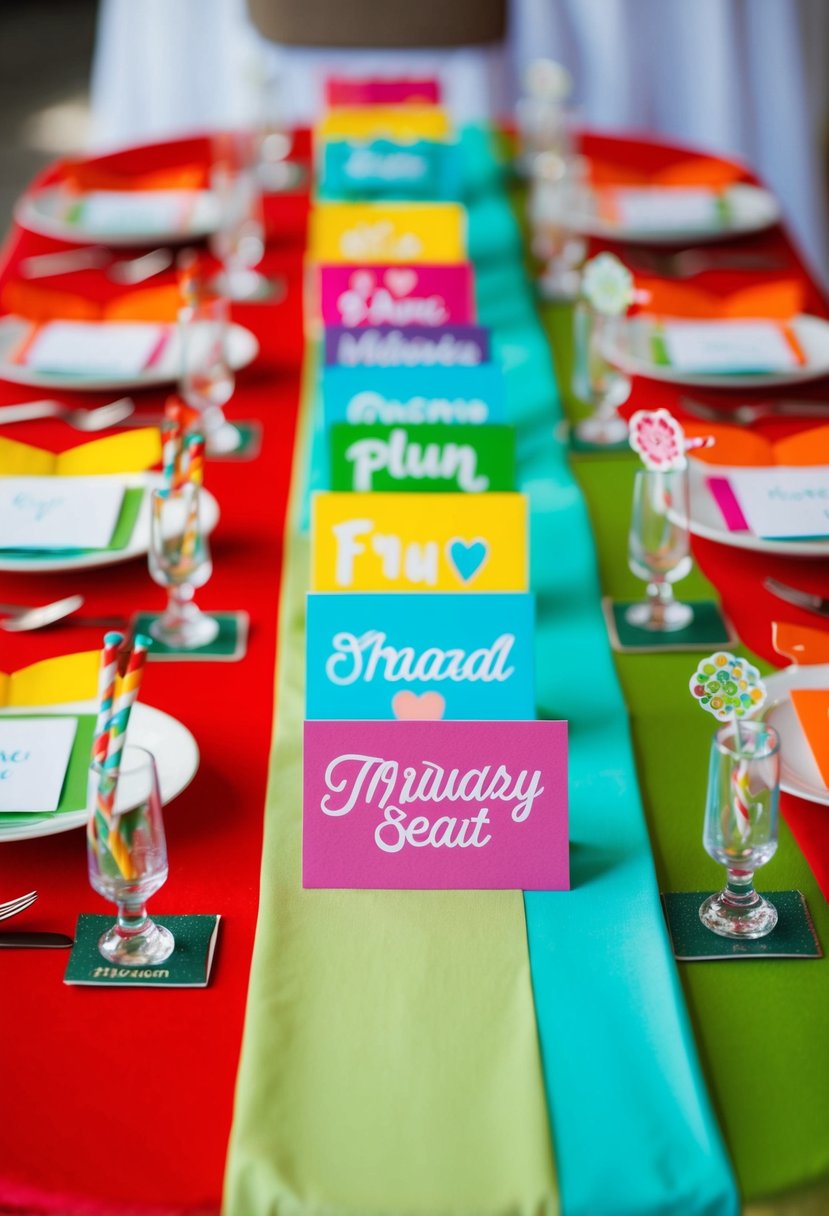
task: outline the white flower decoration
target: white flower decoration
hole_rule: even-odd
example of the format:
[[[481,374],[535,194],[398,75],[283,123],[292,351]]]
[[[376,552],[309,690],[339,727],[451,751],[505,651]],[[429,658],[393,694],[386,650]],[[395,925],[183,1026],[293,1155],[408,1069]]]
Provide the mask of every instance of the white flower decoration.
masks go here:
[[[634,301],[635,293],[633,276],[627,267],[613,254],[604,252],[589,260],[585,265],[582,280],[582,295],[595,310],[607,316],[623,316]]]

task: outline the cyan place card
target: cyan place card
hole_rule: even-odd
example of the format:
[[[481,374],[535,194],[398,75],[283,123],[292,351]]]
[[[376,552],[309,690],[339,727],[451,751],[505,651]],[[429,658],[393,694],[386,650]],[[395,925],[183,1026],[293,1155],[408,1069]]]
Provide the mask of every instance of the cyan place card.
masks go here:
[[[369,141],[331,140],[323,144],[321,158],[321,196],[327,198],[445,200],[457,198],[460,192],[461,178],[458,147],[451,143],[423,140],[400,143],[385,138]]]
[[[434,425],[402,426],[362,425],[336,423],[329,430],[331,489],[337,491],[382,491],[482,493],[514,490],[516,482],[515,429],[508,425],[456,426]]]
[[[567,723],[563,721],[306,721],[303,761],[303,886],[310,888],[413,889],[502,889],[563,890],[569,888],[567,793]]]
[[[369,370],[326,366],[321,377],[325,424],[329,426],[337,422],[372,424],[468,423],[473,425],[506,421],[506,399],[504,375],[500,368],[492,363],[469,368],[378,368]]]
[[[520,493],[456,494],[350,493],[321,492],[313,495],[311,507],[311,589],[318,591],[417,591],[526,591],[528,586],[528,534],[527,499]]]
[[[534,667],[534,599],[529,593],[480,593],[471,612],[468,596],[461,594],[352,594],[310,593],[307,598],[306,715],[309,719],[387,719],[410,720],[469,719],[529,719],[535,716]]]
[[[419,264],[383,265],[323,264],[319,270],[319,294],[323,325],[342,325],[350,328],[387,325],[401,327],[416,326],[434,328],[452,324],[469,324],[475,320],[474,273],[470,262],[461,261],[448,265]]]
[[[350,328],[341,325],[325,327],[324,336],[325,364],[364,368],[429,367],[443,368],[456,367],[473,367],[490,361],[490,337],[488,328],[471,325],[448,325],[432,328],[425,326],[381,326]]]

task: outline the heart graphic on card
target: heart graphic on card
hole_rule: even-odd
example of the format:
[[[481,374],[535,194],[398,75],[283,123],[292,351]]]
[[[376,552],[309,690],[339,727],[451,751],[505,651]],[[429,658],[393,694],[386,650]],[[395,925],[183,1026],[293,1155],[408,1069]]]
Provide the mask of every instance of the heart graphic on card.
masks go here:
[[[392,698],[392,709],[394,716],[397,720],[411,721],[420,720],[424,721],[442,719],[445,711],[445,698],[437,692],[428,692],[418,695],[410,691],[400,691]]]
[[[409,268],[391,268],[384,275],[384,284],[398,297],[403,297],[411,293],[417,285],[418,278],[416,270]]]
[[[464,583],[470,582],[480,570],[487,559],[489,548],[487,543],[479,538],[469,542],[455,538],[447,542],[446,551],[448,559]]]

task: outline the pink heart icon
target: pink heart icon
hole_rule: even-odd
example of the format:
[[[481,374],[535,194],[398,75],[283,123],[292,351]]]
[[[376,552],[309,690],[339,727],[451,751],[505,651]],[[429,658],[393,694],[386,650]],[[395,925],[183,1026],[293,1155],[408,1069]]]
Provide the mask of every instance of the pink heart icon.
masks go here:
[[[397,298],[407,296],[416,287],[418,279],[417,272],[410,268],[393,268],[386,271],[384,275],[384,283]]]
[[[392,708],[395,718],[399,720],[441,720],[445,710],[445,700],[442,695],[436,692],[428,692],[418,695],[410,691],[400,691],[392,698]]]

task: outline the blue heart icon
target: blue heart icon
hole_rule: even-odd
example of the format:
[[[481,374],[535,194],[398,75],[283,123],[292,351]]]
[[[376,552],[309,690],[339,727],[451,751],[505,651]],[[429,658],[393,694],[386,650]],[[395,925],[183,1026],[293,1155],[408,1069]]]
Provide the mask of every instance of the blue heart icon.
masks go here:
[[[462,581],[467,584],[477,573],[485,562],[488,556],[488,544],[480,539],[468,543],[458,539],[454,539],[447,543],[447,556]]]

